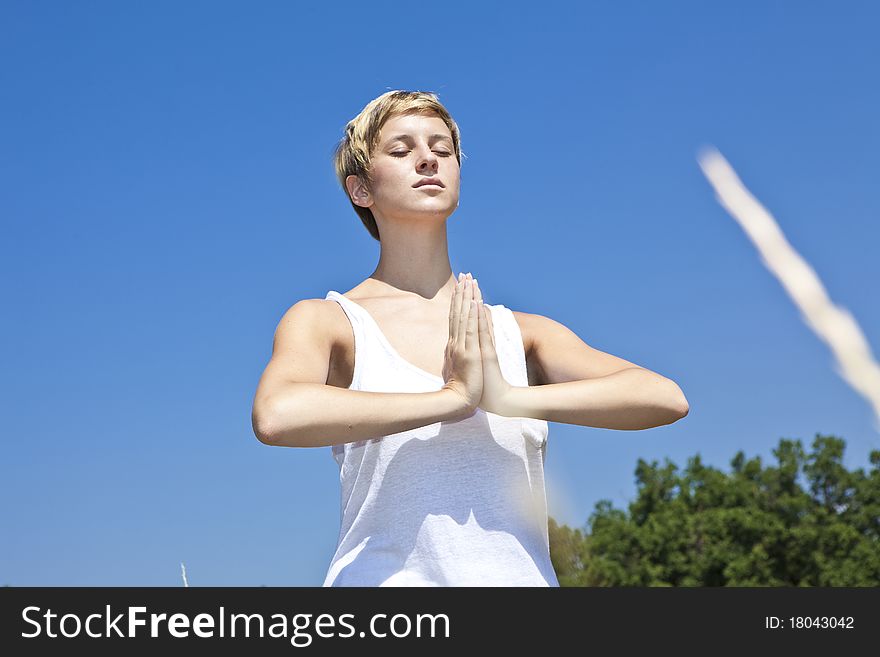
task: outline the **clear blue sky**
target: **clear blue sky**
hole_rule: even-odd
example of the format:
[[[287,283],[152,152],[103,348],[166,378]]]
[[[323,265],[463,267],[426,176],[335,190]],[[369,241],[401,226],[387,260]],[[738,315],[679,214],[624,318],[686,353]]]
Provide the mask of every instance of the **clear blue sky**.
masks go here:
[[[590,344],[675,379],[690,400],[690,415],[671,426],[633,433],[551,423],[546,463],[552,517],[582,527],[600,498],[623,508],[633,496],[636,459],[685,461],[694,454],[725,471],[737,450],[769,460],[780,436],[810,443],[817,432],[847,440],[846,467],[867,467],[869,450],[880,448],[869,405],[834,372],[831,353],[809,328],[738,226],[719,205],[695,158],[702,144],[717,146],[823,280],[832,299],[856,317],[876,353],[880,350],[880,257],[878,13],[871,3],[809,2],[537,3],[531,6],[453,2],[435,6],[408,3],[14,2],[0,8],[0,146],[2,426],[0,585],[181,585],[181,560],[192,585],[320,585],[337,541],[340,481],[330,450],[265,447],[251,433],[251,403],[281,315],[295,301],[349,289],[373,272],[379,252],[335,181],[330,156],[344,126],[369,100],[389,89],[434,90],[460,124],[464,153],[461,204],[448,223],[452,267],[478,276],[487,301],[560,320]]]

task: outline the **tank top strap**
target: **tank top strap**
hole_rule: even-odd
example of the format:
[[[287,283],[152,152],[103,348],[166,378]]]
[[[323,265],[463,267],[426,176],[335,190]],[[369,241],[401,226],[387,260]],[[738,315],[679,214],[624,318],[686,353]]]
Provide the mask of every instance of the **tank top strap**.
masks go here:
[[[528,386],[528,378],[524,344],[520,328],[513,312],[502,304],[487,305],[491,308],[493,325],[495,330],[495,344],[502,373],[507,381],[513,386]]]
[[[364,316],[362,308],[345,297],[340,293],[334,290],[329,290],[325,299],[337,301],[347,316],[352,326],[355,344],[354,345],[356,353],[364,353],[367,347],[366,343],[366,339],[369,323],[369,317]],[[352,389],[358,389],[360,380],[363,358],[355,358],[355,368],[353,374],[351,386]]]
[[[367,338],[369,322],[369,317],[365,317],[360,306],[354,303],[335,290],[329,290],[324,299],[338,302],[348,319],[352,327],[354,338],[354,346],[356,354],[364,354],[367,348]],[[364,357],[355,357],[354,362],[354,370],[349,388],[355,390],[360,389],[361,375]],[[336,444],[331,446],[331,455],[341,468],[344,460],[345,448],[344,444]]]
[[[521,330],[517,321],[512,311],[501,304],[492,306],[492,318],[495,329],[496,352],[498,353],[500,369],[505,378],[512,386],[529,387],[525,347]],[[533,418],[522,418],[522,430],[541,450],[542,458],[546,458],[546,449],[549,432],[549,425],[546,420]]]

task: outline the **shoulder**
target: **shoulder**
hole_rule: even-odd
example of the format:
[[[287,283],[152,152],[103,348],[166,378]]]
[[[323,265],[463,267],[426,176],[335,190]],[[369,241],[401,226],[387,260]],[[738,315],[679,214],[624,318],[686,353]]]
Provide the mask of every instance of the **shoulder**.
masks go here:
[[[517,311],[512,311],[522,333],[524,343],[530,351],[535,351],[548,341],[564,335],[574,335],[573,331],[561,322],[540,314]]]
[[[553,339],[561,334],[572,334],[573,332],[565,325],[544,315],[519,311],[511,311],[519,326],[523,338],[524,346],[529,353],[533,353],[544,343],[549,339]]]
[[[292,304],[284,313],[280,322],[287,323],[295,321],[323,324],[332,318],[332,306],[339,306],[336,302],[331,299],[325,299],[309,298],[299,300]]]
[[[330,340],[332,348],[338,346],[345,338],[344,327],[347,322],[340,304],[331,299],[308,298],[299,300],[286,310],[279,323],[279,331],[284,332],[289,331],[292,327],[305,328],[313,335],[319,335]]]

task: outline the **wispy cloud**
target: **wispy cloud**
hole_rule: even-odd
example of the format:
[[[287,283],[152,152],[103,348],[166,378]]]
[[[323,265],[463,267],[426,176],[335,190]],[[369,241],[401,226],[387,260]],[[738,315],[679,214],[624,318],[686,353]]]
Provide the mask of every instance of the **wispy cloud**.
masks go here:
[[[832,303],[821,281],[813,269],[788,242],[776,221],[746,188],[724,157],[714,147],[706,147],[698,153],[698,163],[716,192],[716,198],[738,223],[757,249],[764,264],[782,285],[799,310],[804,321],[830,348],[835,359],[834,366],[836,373],[872,405],[874,412],[874,429],[880,434],[880,368],[859,325],[847,310]]]

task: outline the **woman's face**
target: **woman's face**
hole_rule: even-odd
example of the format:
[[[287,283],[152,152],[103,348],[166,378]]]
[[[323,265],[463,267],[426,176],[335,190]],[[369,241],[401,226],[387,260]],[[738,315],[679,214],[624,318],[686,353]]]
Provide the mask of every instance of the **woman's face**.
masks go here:
[[[373,184],[370,193],[356,188],[354,197],[358,204],[371,209],[377,218],[407,220],[423,215],[448,217],[458,206],[460,187],[460,169],[455,153],[451,132],[442,119],[435,116],[413,114],[392,117],[383,126],[380,132],[378,144],[371,158]],[[439,181],[438,185],[416,185],[429,178]],[[363,195],[358,201],[358,191]]]

